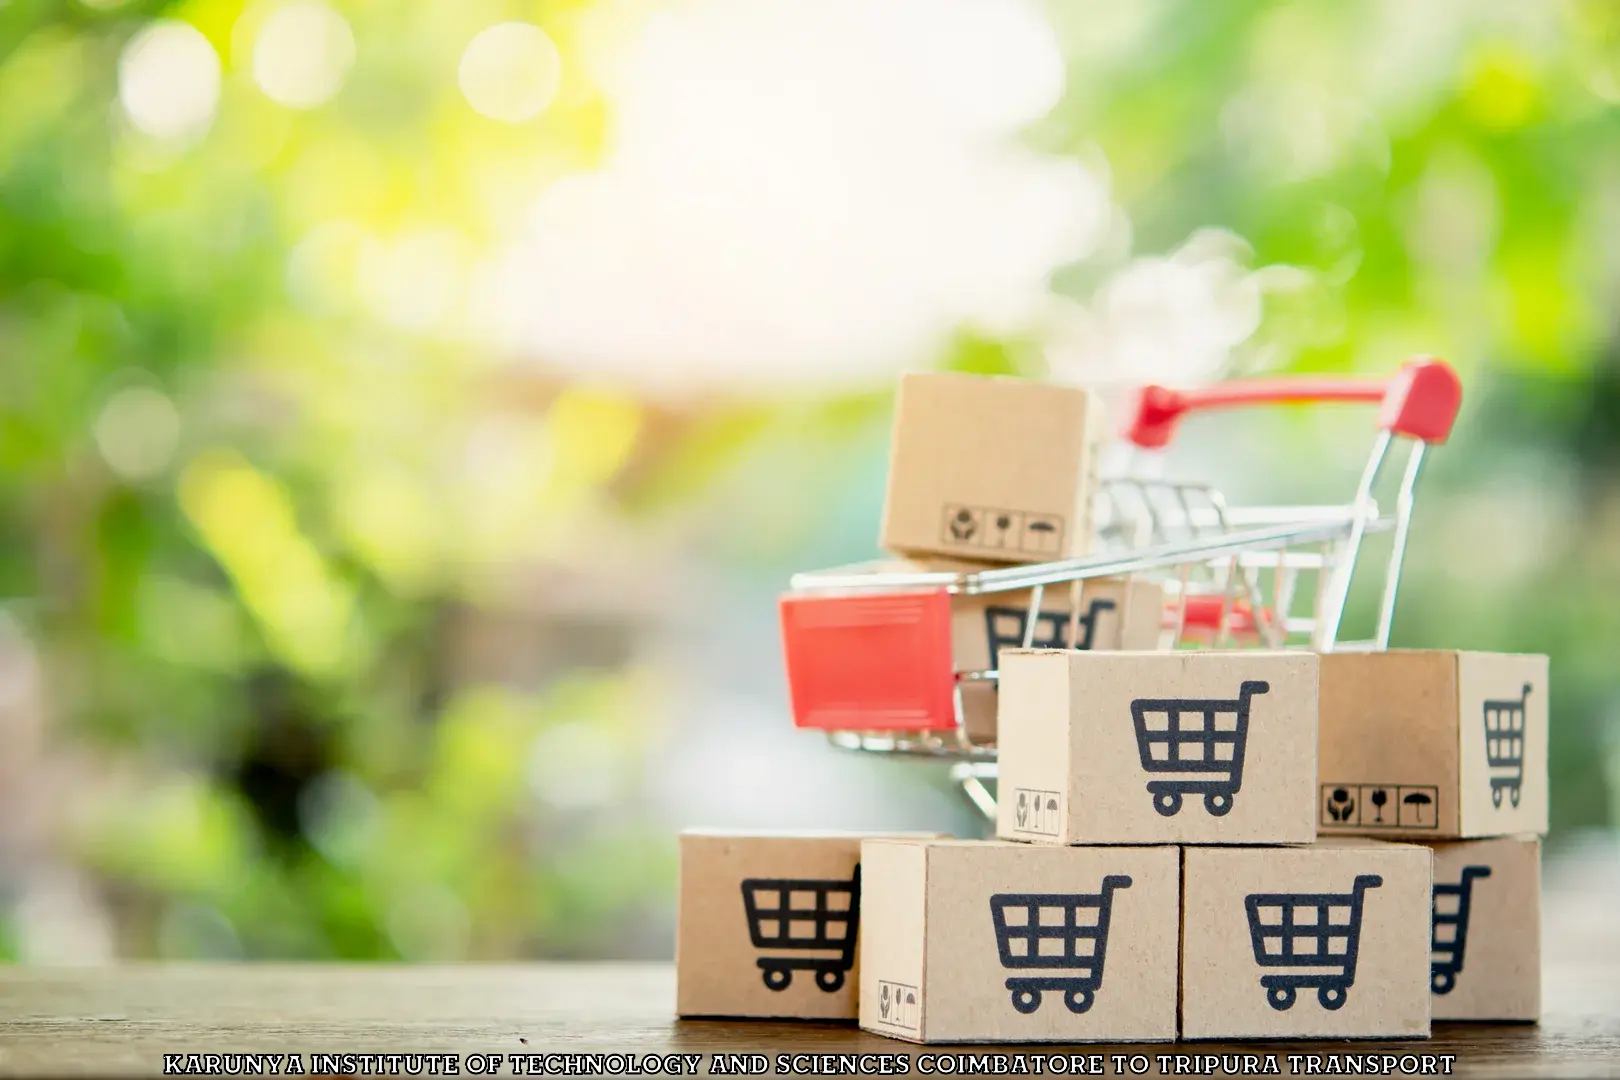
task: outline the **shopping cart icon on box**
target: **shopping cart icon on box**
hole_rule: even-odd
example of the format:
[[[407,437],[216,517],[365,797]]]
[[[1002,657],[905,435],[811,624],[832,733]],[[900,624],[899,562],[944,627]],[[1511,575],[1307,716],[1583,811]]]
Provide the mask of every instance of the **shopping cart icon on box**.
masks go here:
[[[1532,690],[1531,684],[1525,683],[1519,700],[1488,700],[1483,703],[1483,716],[1486,740],[1487,765],[1491,771],[1492,802],[1497,807],[1502,806],[1503,792],[1507,792],[1514,807],[1519,806],[1523,776],[1524,735],[1527,699]]]
[[[999,669],[999,653],[1002,648],[1030,648],[1057,649],[1068,648],[1068,625],[1071,617],[1068,612],[1035,612],[1035,633],[1027,633],[1031,613],[1025,607],[991,606],[985,610],[990,669]],[[1077,619],[1078,629],[1074,648],[1083,651],[1092,649],[1100,614],[1117,608],[1113,599],[1092,599],[1087,606],[1085,614]]]
[[[860,870],[857,865],[851,880],[749,878],[740,882],[752,944],[760,950],[818,953],[812,956],[762,956],[758,960],[766,987],[780,992],[790,986],[793,971],[814,970],[816,983],[826,993],[838,992],[854,962],[859,916]]]
[[[1046,975],[1025,975],[1008,978],[1005,983],[1016,1011],[1030,1015],[1040,1007],[1043,991],[1062,992],[1067,1009],[1077,1014],[1089,1011],[1101,986],[1114,891],[1130,887],[1132,879],[1125,875],[1104,876],[1099,894],[1055,894],[1011,893],[991,895],[990,903],[1001,964],[1005,969],[1051,971]]]
[[[1240,791],[1252,696],[1269,692],[1269,684],[1262,681],[1243,681],[1237,699],[1135,699],[1131,707],[1142,767],[1149,774],[1180,774],[1176,779],[1152,780],[1145,786],[1154,798],[1154,807],[1162,816],[1175,816],[1182,808],[1183,795],[1202,795],[1207,813],[1222,817],[1232,809],[1235,794]]]
[[[1286,1012],[1295,1003],[1298,989],[1315,989],[1322,1008],[1336,1011],[1346,1003],[1348,990],[1354,983],[1366,891],[1383,885],[1379,875],[1358,875],[1349,894],[1305,893],[1251,894],[1245,898],[1252,947],[1257,964],[1262,967],[1303,969],[1294,973],[1262,975],[1260,982],[1273,1009]]]
[[[1457,976],[1463,969],[1473,884],[1477,880],[1492,875],[1489,866],[1465,866],[1457,884],[1435,884],[1433,888],[1433,908],[1431,942],[1431,983],[1433,994],[1448,995],[1455,986]],[[1455,900],[1455,910],[1442,911],[1442,900],[1448,909]]]

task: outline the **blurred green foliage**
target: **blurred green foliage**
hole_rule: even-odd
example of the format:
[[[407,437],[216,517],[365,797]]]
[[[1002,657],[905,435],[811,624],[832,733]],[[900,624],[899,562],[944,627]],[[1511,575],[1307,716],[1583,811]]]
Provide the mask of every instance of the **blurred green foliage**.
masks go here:
[[[339,4],[359,45],[342,91],[320,109],[288,110],[258,92],[245,60],[260,9],[235,0],[9,0],[0,11],[0,592],[40,662],[51,744],[76,779],[56,839],[110,899],[122,954],[426,958],[612,952],[638,911],[666,903],[673,859],[662,825],[636,813],[545,801],[559,762],[587,756],[624,791],[643,783],[655,680],[622,660],[509,679],[456,667],[460,628],[508,605],[504,573],[519,562],[572,566],[606,533],[656,529],[762,446],[797,454],[804,493],[833,492],[858,465],[817,448],[840,442],[874,466],[883,399],[868,395],[812,406],[719,402],[672,417],[620,391],[547,382],[514,386],[453,328],[389,326],[351,286],[357,262],[399,259],[446,221],[472,246],[506,229],[534,184],[596,160],[612,127],[608,102],[569,60],[592,4],[514,1]],[[1168,251],[1199,227],[1221,226],[1249,243],[1253,264],[1309,271],[1270,292],[1254,355],[1305,369],[1386,369],[1410,352],[1444,353],[1468,373],[1471,400],[1455,444],[1436,458],[1397,631],[1406,643],[1546,651],[1555,656],[1554,817],[1558,829],[1609,821],[1610,772],[1620,784],[1613,657],[1620,644],[1620,346],[1614,314],[1620,269],[1620,13],[1602,0],[1535,5],[1166,2],[1050,5],[1070,66],[1066,98],[1029,138],[1050,153],[1105,156],[1139,252]],[[120,58],[132,36],[160,16],[193,24],[222,58],[221,96],[209,131],[178,149],[146,138],[116,113]],[[539,118],[513,127],[474,114],[455,90],[455,59],[474,32],[502,18],[542,25],[564,54],[562,89]],[[1036,345],[963,330],[939,364],[976,372],[1029,368]],[[737,557],[775,564],[812,548],[804,515],[770,519],[765,498]],[[443,463],[480,438],[513,467],[475,481]],[[1060,275],[1059,290],[1083,298],[1100,271],[1084,264]],[[28,956],[15,925],[0,921],[0,956]]]

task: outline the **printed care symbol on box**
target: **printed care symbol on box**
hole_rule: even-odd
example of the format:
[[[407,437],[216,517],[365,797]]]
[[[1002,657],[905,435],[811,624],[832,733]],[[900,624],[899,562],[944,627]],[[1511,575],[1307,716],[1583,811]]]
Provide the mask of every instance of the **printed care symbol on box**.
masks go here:
[[[1058,792],[1018,788],[1015,792],[1014,802],[1015,824],[1017,831],[1056,837],[1059,833],[1061,822],[1061,797]]]
[[[1431,944],[1431,985],[1433,993],[1439,995],[1449,994],[1455,986],[1457,974],[1462,973],[1474,880],[1491,876],[1491,869],[1487,866],[1471,865],[1463,868],[1459,881],[1454,884],[1435,884],[1433,888],[1433,906]]]
[[[1494,807],[1502,807],[1504,790],[1508,793],[1512,806],[1517,807],[1520,801],[1523,772],[1524,737],[1527,699],[1534,687],[1525,682],[1518,700],[1487,700],[1483,702],[1483,716],[1486,744],[1487,763]]]
[[[1142,768],[1148,774],[1179,774],[1178,778],[1149,781],[1146,786],[1160,815],[1170,817],[1180,812],[1184,795],[1202,795],[1206,811],[1214,817],[1230,813],[1241,782],[1252,696],[1269,693],[1269,682],[1243,681],[1237,699],[1135,699],[1131,708]]]
[[[765,985],[773,991],[783,991],[791,984],[793,970],[814,970],[816,984],[827,994],[840,990],[854,961],[859,917],[860,869],[857,865],[851,880],[748,878],[740,883],[752,945],[761,950],[814,952],[816,956],[767,956],[757,959]]]
[[[879,980],[879,1018],[882,1023],[914,1032],[918,1030],[919,1012],[919,989],[912,985],[884,980]]]
[[[1060,551],[1063,530],[1062,519],[1051,515],[1027,514],[1025,517],[1022,535],[1017,546],[1022,551],[1040,554],[1056,554]]]
[[[1030,513],[995,507],[948,503],[943,508],[941,542],[951,546],[965,546],[993,550],[1008,549],[1036,555],[1057,554],[1061,551],[1065,522],[1061,516],[1041,513]]]
[[[1244,898],[1255,961],[1261,968],[1302,969],[1290,974],[1271,974],[1260,977],[1260,985],[1267,990],[1267,1001],[1275,1011],[1286,1011],[1295,1004],[1298,989],[1315,988],[1320,1006],[1331,1011],[1343,1007],[1355,978],[1365,891],[1383,885],[1379,875],[1357,875],[1348,894],[1310,893],[1251,894]]]
[[[1019,971],[1046,971],[1052,974],[1013,976],[1004,982],[1017,1012],[1030,1015],[1040,1008],[1043,991],[1063,992],[1066,1008],[1077,1014],[1090,1010],[1101,987],[1114,891],[1131,887],[1132,879],[1125,875],[1108,875],[1103,878],[1097,894],[1046,894],[1012,893],[991,895],[990,904],[1000,961],[1004,969]]]
[[[1325,826],[1351,826],[1365,828],[1433,829],[1437,827],[1437,809],[1438,787],[1430,785],[1409,785],[1326,783],[1321,786],[1321,824]]]

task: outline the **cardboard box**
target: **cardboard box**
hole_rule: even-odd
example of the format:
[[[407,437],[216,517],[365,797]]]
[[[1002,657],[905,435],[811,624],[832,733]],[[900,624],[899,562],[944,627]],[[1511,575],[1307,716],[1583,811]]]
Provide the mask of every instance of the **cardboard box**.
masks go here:
[[[1183,854],[1182,1035],[1186,1039],[1339,1037],[1422,1038],[1430,1031],[1428,946],[1432,857],[1427,847],[1361,839],[1324,841],[1300,848],[1185,848]]]
[[[1321,658],[1319,827],[1324,834],[1410,838],[1427,840],[1546,832],[1548,817],[1548,660],[1546,656],[1406,650],[1377,653],[1334,653]]]
[[[900,555],[933,554],[1006,563],[1044,562],[1086,554],[1093,532],[1091,507],[1104,424],[1099,401],[1081,389],[1016,378],[913,372],[900,378],[880,547]]]
[[[1244,651],[1104,652],[1006,650],[1000,664],[998,837],[1061,844],[1118,843],[1307,843],[1314,840],[1317,658],[1313,653]]]
[[[691,829],[680,834],[676,948],[677,1014],[683,1017],[754,1017],[855,1020],[861,883],[859,865],[861,841],[874,833],[729,833]]]
[[[1161,1041],[1176,1037],[1179,859],[1176,848],[1058,848],[985,841],[873,841],[863,844],[862,944],[859,1023],[869,1031],[916,1042]]]
[[[1434,889],[1431,966],[1432,1012],[1436,1020],[1534,1021],[1540,1018],[1540,840],[1534,837],[1514,837],[1434,845]]]

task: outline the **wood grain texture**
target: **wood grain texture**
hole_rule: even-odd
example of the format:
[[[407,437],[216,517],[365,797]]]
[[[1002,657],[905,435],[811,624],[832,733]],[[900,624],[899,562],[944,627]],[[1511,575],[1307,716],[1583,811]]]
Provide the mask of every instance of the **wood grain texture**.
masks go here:
[[[674,972],[669,965],[541,964],[498,966],[205,966],[157,965],[91,969],[0,969],[0,1076],[159,1076],[165,1052],[485,1052],[502,1054],[593,1051],[708,1054],[716,1051],[918,1053],[965,1049],[957,1047],[914,1047],[840,1025],[672,1020]],[[1539,1025],[1438,1024],[1429,1042],[1248,1044],[1225,1047],[1243,1052],[1368,1052],[1387,1044],[1393,1052],[1457,1054],[1456,1075],[1475,1077],[1545,1077],[1620,1076],[1620,967],[1599,959],[1548,965],[1544,1021]],[[1216,1043],[1135,1048],[1144,1054],[1218,1052]],[[1072,1047],[1078,1053],[1113,1052],[1113,1047]],[[1051,1047],[1006,1048],[1049,1052]]]

